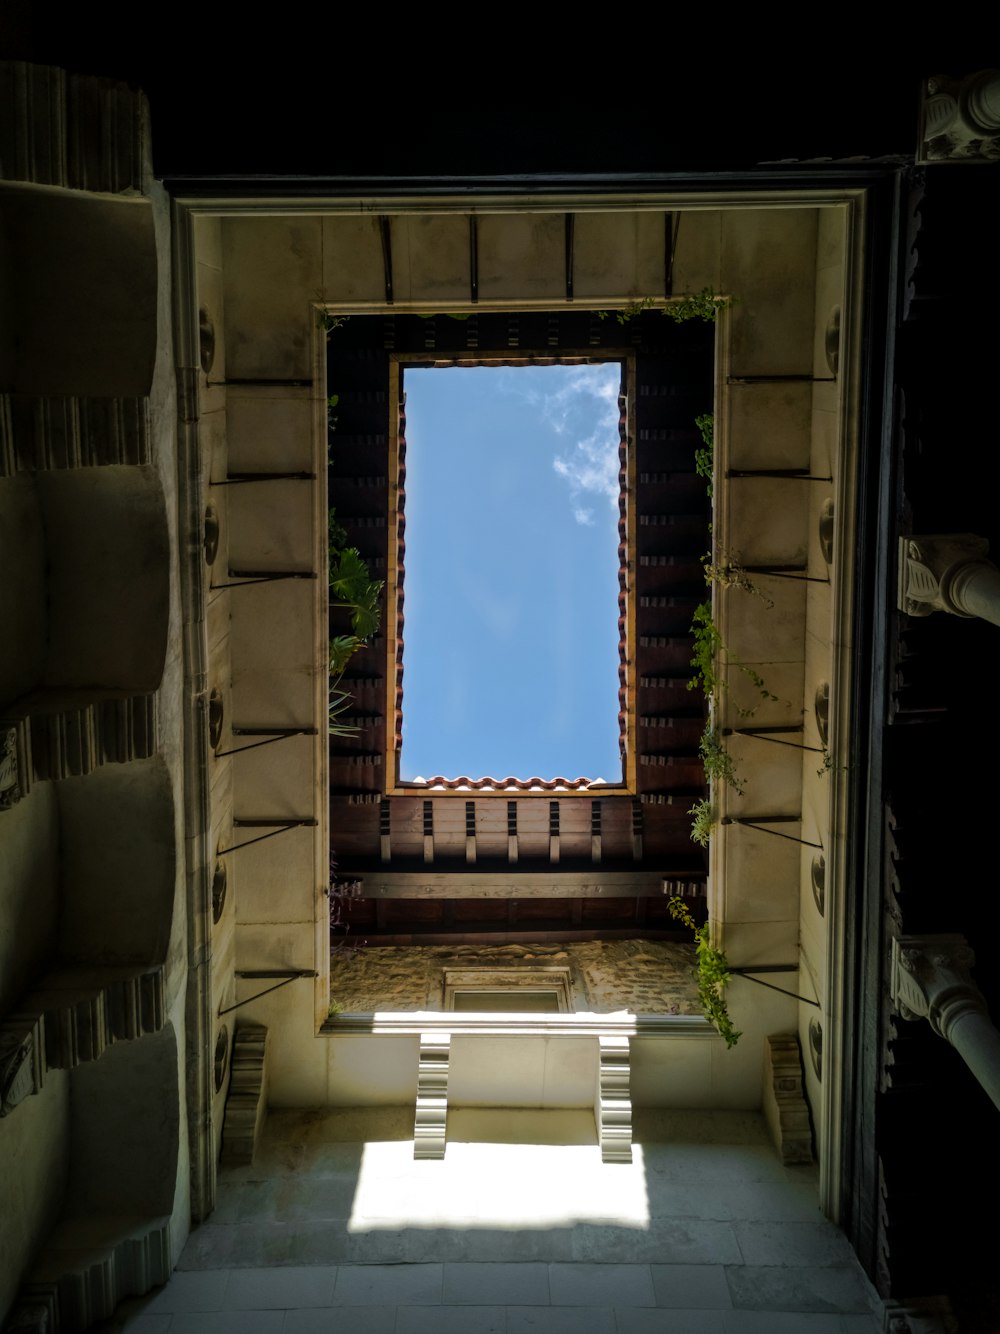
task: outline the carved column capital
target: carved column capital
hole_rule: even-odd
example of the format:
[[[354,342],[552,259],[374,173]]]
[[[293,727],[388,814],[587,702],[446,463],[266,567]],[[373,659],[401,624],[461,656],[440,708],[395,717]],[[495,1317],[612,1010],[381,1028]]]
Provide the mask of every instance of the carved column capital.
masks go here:
[[[972,534],[902,536],[899,540],[898,608],[912,616],[926,616],[938,610],[965,617],[976,614],[964,608],[956,594],[956,580],[962,588],[967,584],[969,574],[978,570],[992,571],[997,568],[986,557],[990,544],[984,539]]]
[[[902,936],[893,941],[891,985],[892,997],[904,1019],[926,1018],[936,1032],[947,1040],[956,1021],[971,1012],[987,1015],[986,1002],[969,973],[976,960],[964,937],[958,935]]]
[[[985,69],[957,79],[942,74],[928,79],[923,88],[920,112],[918,162],[988,162],[1000,159],[1000,70]]]

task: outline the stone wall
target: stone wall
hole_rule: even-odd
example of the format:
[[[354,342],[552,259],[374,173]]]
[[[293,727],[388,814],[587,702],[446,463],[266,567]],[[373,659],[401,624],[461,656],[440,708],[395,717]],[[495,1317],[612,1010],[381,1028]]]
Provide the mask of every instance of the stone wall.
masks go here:
[[[620,940],[556,944],[391,946],[336,950],[331,959],[331,1002],[344,1012],[441,1010],[444,968],[500,967],[507,969],[553,966],[570,968],[574,1009],[579,1012],[607,1013],[625,1010],[638,1014],[699,1014],[694,946],[662,941]]]

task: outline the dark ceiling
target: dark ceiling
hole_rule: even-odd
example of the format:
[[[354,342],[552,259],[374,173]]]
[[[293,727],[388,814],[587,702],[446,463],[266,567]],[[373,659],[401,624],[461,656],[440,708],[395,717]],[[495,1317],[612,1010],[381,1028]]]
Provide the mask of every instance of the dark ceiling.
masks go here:
[[[652,31],[648,54],[636,55],[634,33],[601,50],[585,49],[581,24],[558,46],[513,23],[485,46],[468,23],[435,33],[431,20],[410,34],[398,22],[345,16],[343,8],[292,16],[283,30],[269,12],[266,33],[255,29],[248,10],[161,11],[110,5],[59,11],[27,0],[11,0],[5,7],[0,54],[122,79],[144,87],[151,101],[156,171],[161,175],[477,175],[543,173],[734,171],[775,160],[913,154],[920,77],[939,68],[940,52],[925,60],[846,48],[790,62],[787,51],[749,58],[739,42],[721,53],[712,33],[680,40],[672,23],[663,35]],[[953,66],[964,73],[982,63],[982,54],[968,53]]]

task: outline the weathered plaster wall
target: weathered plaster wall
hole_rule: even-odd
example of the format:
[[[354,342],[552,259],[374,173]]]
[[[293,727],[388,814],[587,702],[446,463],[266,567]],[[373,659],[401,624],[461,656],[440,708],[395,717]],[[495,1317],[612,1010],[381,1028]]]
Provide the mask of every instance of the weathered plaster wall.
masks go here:
[[[439,946],[390,946],[338,950],[331,958],[331,1001],[347,1012],[439,1010],[443,1004],[443,970],[447,967],[477,968],[555,965],[571,969],[574,1008],[581,1012],[604,1013],[627,1011],[636,1014],[699,1014],[693,947],[664,941],[620,940],[570,943],[565,945]]]

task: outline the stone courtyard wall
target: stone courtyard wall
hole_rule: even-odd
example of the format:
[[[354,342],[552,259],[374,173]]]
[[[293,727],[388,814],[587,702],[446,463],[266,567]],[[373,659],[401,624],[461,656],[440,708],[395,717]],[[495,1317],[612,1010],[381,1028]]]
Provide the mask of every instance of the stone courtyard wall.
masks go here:
[[[550,966],[569,967],[574,1008],[577,1012],[700,1015],[697,993],[695,952],[693,946],[672,942],[629,939],[558,944],[375,946],[335,950],[331,959],[331,1002],[344,1012],[441,1010],[443,1003],[443,969],[447,968],[534,968]]]

